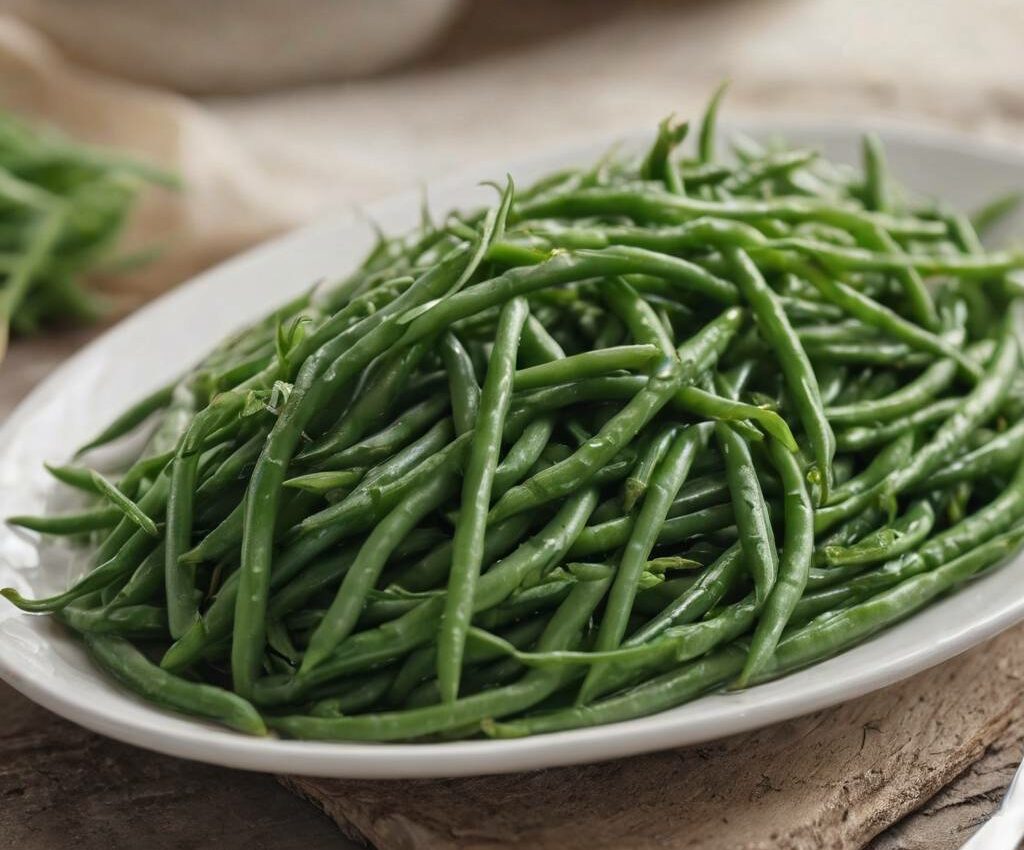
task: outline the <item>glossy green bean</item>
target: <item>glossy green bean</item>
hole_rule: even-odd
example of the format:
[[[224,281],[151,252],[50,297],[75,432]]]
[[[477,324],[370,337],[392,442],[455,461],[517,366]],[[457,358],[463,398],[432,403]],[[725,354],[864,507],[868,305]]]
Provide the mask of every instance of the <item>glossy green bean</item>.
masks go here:
[[[431,512],[437,509],[456,487],[452,476],[440,475],[409,497],[380,521],[364,542],[354,560],[346,571],[325,618],[312,633],[299,670],[299,676],[309,672],[330,655],[333,651],[354,629],[365,601],[396,545]]]
[[[582,446],[569,458],[535,475],[522,484],[508,491],[491,510],[490,519],[496,521],[564,496],[583,485],[652,419],[668,402],[684,381],[693,379],[697,363],[724,348],[733,337],[742,319],[741,310],[729,309],[679,348],[679,363],[667,363],[664,372],[653,374],[644,388],[618,413],[601,428],[600,432]]]
[[[748,658],[737,681],[738,686],[743,687],[770,663],[781,635],[804,591],[811,563],[814,541],[813,510],[802,472],[795,455],[772,441],[769,446],[773,463],[783,482],[785,505],[785,530],[777,580],[765,603],[763,612],[754,631]]]
[[[836,449],[834,434],[825,414],[814,370],[791,326],[783,308],[748,255],[738,249],[727,249],[726,255],[736,271],[738,282],[753,310],[761,331],[772,346],[779,354],[779,364],[785,376],[787,387],[794,400],[798,415],[813,449],[815,464],[813,479],[820,489],[820,503],[827,503],[832,483],[832,462]]]
[[[484,552],[485,536],[495,471],[498,463],[504,425],[511,398],[520,336],[530,308],[524,298],[513,298],[502,309],[480,401],[478,421],[474,429],[463,482],[461,506],[456,525],[445,609],[438,636],[438,681],[443,700],[450,703],[457,699],[466,634],[473,611],[473,602]]]
[[[449,331],[441,336],[440,349],[442,358],[448,377],[453,421],[458,434],[464,433],[474,427],[480,402],[480,389],[469,354],[455,335]]]
[[[191,682],[173,675],[151,663],[127,641],[119,637],[86,632],[84,639],[91,655],[101,667],[127,687],[155,702],[181,712],[209,718],[249,734],[264,735],[267,731],[263,720],[250,703],[237,695],[210,685]]]
[[[775,584],[778,573],[779,558],[768,509],[749,447],[745,440],[726,424],[718,423],[715,427],[715,435],[725,461],[727,480],[736,524],[739,531],[743,558],[754,582],[757,603],[759,607],[764,605]]]
[[[709,428],[705,426],[693,426],[675,436],[668,451],[652,477],[648,491],[634,522],[622,552],[594,644],[594,650],[599,652],[617,648],[623,639],[641,575],[664,524],[671,504],[689,473],[695,454],[707,440]],[[579,702],[588,702],[599,689],[603,675],[603,667],[597,666],[589,672],[581,688],[578,698]]]
[[[622,509],[627,514],[631,512],[633,508],[642,498],[647,489],[648,485],[655,470],[668,452],[678,432],[678,427],[674,425],[669,425],[658,432],[651,441],[641,456],[635,468],[626,479],[623,486]]]
[[[911,505],[905,514],[892,523],[866,536],[849,546],[825,546],[824,551],[825,561],[832,566],[871,564],[898,556],[914,549],[923,542],[931,531],[935,521],[935,512],[927,501],[919,500]]]
[[[517,392],[527,391],[604,375],[621,370],[635,370],[645,368],[661,355],[659,347],[649,344],[636,344],[599,349],[519,370],[514,375],[514,387]]]

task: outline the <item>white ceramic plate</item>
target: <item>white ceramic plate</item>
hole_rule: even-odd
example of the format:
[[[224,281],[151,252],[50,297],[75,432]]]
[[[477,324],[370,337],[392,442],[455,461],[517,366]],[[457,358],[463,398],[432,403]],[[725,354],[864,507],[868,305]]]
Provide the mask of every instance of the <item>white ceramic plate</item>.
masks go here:
[[[887,685],[960,653],[1024,618],[1024,558],[1019,558],[907,622],[838,657],[790,677],[740,693],[710,696],[655,716],[598,728],[506,741],[484,740],[420,745],[320,743],[253,738],[153,708],[118,687],[91,666],[78,643],[45,617],[31,617],[0,603],[0,676],[38,703],[93,730],[144,747],[184,757],[248,769],[338,777],[399,778],[507,772],[606,759],[716,738],[804,714]],[[163,383],[228,332],[321,278],[345,273],[372,241],[366,220],[349,218],[317,223],[225,263],[138,312],[65,364],[26,400],[0,431],[0,515],[41,512],[59,496],[41,467],[43,460],[59,461],[132,400]],[[940,195],[968,208],[1005,191],[1024,187],[1024,156],[961,139],[890,127],[881,129],[894,171],[916,190]],[[81,567],[78,559],[59,546],[40,547],[34,538],[0,526],[0,583],[39,596],[62,589]],[[837,160],[855,161],[860,128],[790,124],[744,128],[755,135],[778,131],[794,143],[816,146]],[[429,187],[432,208],[438,211],[490,201],[494,194],[477,183],[506,169],[484,168]],[[373,205],[368,213],[388,230],[399,232],[414,226],[420,213],[418,192]],[[587,148],[538,158],[511,169],[520,182],[566,164],[594,159],[611,139]]]

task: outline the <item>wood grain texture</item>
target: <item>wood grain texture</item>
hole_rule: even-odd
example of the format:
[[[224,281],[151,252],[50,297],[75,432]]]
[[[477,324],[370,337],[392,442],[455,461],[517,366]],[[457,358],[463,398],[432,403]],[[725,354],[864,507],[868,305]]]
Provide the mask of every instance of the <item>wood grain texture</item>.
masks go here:
[[[1024,758],[1024,717],[1018,710],[1013,720],[979,760],[919,809],[875,839],[867,850],[957,850],[997,809],[1018,766]]]
[[[0,848],[14,850],[99,850],[215,848],[219,850],[345,850],[352,847],[330,822],[309,805],[284,792],[269,776],[208,766],[148,752],[95,735],[38,707],[0,682]]]
[[[375,782],[286,778],[285,784],[316,802],[346,830],[354,830],[380,850],[503,850],[522,847],[557,850],[665,850],[669,848],[700,850],[855,850],[926,802],[979,758],[1007,730],[1019,701],[1024,667],[1024,630],[1022,626],[963,656],[887,690],[806,717],[714,743],[606,763],[521,774],[440,781]],[[915,819],[929,828],[906,844],[916,827],[908,820],[881,850],[923,847],[937,822],[937,814]],[[948,802],[937,801],[938,812],[965,799],[956,794]]]

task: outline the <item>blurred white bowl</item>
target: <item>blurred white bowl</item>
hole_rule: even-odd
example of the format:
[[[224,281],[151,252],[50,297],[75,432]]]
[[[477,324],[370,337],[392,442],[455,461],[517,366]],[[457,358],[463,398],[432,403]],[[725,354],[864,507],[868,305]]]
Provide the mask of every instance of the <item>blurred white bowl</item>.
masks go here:
[[[13,0],[14,10],[53,39],[64,50],[84,63],[118,76],[193,93],[234,93],[369,74],[394,66],[424,50],[452,20],[462,0]]]

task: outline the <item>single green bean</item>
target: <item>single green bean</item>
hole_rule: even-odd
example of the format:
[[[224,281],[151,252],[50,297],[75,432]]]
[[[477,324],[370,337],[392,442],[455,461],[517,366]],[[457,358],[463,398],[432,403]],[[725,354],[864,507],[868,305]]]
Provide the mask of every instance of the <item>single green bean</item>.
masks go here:
[[[596,377],[620,370],[635,370],[645,368],[661,355],[660,348],[649,344],[638,344],[613,347],[586,352],[517,371],[514,377],[514,389],[518,392],[578,381],[585,378]]]
[[[779,365],[785,377],[787,387],[794,400],[798,415],[813,449],[815,464],[811,480],[820,487],[820,504],[827,503],[829,491],[832,485],[832,460],[836,451],[835,438],[830,424],[825,414],[814,370],[773,290],[768,286],[758,269],[747,254],[738,249],[726,249],[726,256],[735,269],[740,287],[752,308],[762,332],[770,344],[778,353]]]
[[[652,477],[648,493],[639,511],[623,550],[594,644],[594,651],[605,651],[617,648],[624,636],[642,572],[664,524],[671,504],[689,473],[695,454],[708,438],[709,427],[702,425],[689,428],[675,436],[667,453]],[[583,683],[578,698],[579,702],[588,702],[599,689],[605,669],[598,665],[590,671]]]
[[[179,711],[209,718],[249,734],[264,735],[266,730],[263,720],[250,703],[237,695],[211,685],[194,683],[171,674],[148,661],[145,656],[123,638],[86,632],[84,639],[91,655],[102,668],[127,687],[154,702]]]
[[[785,503],[785,530],[777,580],[766,602],[752,639],[749,656],[737,681],[739,688],[744,686],[770,663],[781,635],[804,591],[814,548],[814,513],[799,464],[795,455],[773,441],[768,446],[774,464],[783,482]]]
[[[823,551],[826,562],[831,566],[858,565],[870,564],[896,557],[919,546],[932,530],[935,520],[934,510],[926,500],[919,500],[911,505],[905,514],[892,523],[866,536],[849,546],[826,546]]]
[[[450,703],[457,699],[466,636],[473,609],[473,600],[483,559],[485,535],[495,470],[498,464],[503,429],[511,398],[519,341],[530,308],[524,298],[514,298],[503,307],[480,400],[478,421],[474,429],[462,489],[461,507],[456,526],[445,610],[438,636],[438,681],[443,701]]]
[[[440,345],[441,355],[448,377],[453,421],[458,434],[467,432],[475,426],[480,400],[480,388],[476,378],[472,360],[460,340],[449,330],[441,336]]]

